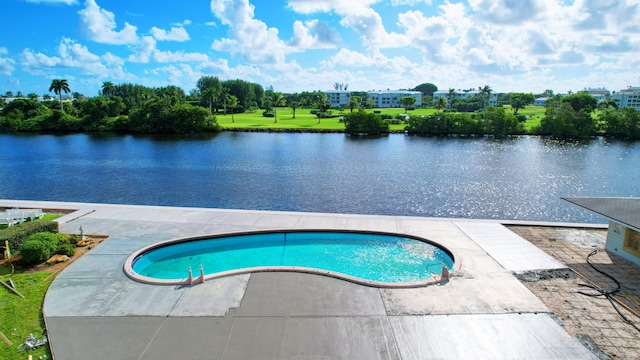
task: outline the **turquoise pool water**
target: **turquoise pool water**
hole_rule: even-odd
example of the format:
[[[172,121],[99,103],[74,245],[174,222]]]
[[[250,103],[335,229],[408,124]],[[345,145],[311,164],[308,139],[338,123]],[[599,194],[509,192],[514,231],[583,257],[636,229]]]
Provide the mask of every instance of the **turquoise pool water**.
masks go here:
[[[373,233],[349,232],[323,232],[294,232],[258,233],[243,235],[237,235],[172,243],[147,251],[134,258],[132,265],[133,271],[145,277],[166,280],[181,280],[188,277],[188,268],[192,269],[194,278],[199,276],[200,265],[206,275],[249,268],[270,267],[301,267],[328,271],[370,281],[388,283],[400,283],[423,282],[432,279],[435,274],[440,274],[444,265],[452,272],[454,262],[452,256],[445,250],[427,242],[407,237]]]

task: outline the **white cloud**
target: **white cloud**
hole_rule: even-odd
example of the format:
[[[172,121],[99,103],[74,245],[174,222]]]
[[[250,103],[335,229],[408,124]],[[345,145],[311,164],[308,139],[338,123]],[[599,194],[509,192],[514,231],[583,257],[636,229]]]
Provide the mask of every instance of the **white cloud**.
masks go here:
[[[327,13],[333,11],[339,14],[343,15],[356,12],[368,8],[373,4],[377,3],[380,0],[326,0],[322,1],[314,0],[288,0],[288,6],[295,12],[304,14],[308,14],[320,12]]]
[[[35,3],[40,3],[55,4],[59,4],[72,5],[77,3],[77,0],[26,0],[26,2]]]
[[[254,18],[254,6],[246,0],[212,0],[210,6],[213,13],[223,24],[229,26],[229,37],[213,41],[212,48],[218,51],[227,52],[252,64],[260,63],[269,64],[284,62],[285,54],[292,51],[278,36],[278,29],[269,27],[263,22]]]
[[[297,20],[294,22],[293,29],[294,35],[288,45],[303,49],[326,48],[334,48],[341,42],[340,34],[334,29],[330,27],[326,22],[322,22],[318,20],[312,20],[304,22]]]
[[[132,62],[147,63],[149,62],[151,54],[155,50],[156,46],[156,40],[151,36],[143,36],[138,43],[134,48],[134,53],[129,56],[128,60]]]
[[[394,6],[408,5],[412,6],[423,3],[427,5],[432,5],[432,0],[391,0],[391,4]]]
[[[159,41],[176,41],[181,42],[189,40],[189,35],[186,30],[182,27],[172,27],[168,33],[166,30],[155,27],[152,27],[150,31],[154,38]]]
[[[80,19],[81,24],[85,27],[82,29],[86,32],[89,39],[100,43],[113,44],[135,44],[138,39],[136,32],[138,28],[125,22],[124,28],[118,31],[115,30],[117,26],[114,13],[108,11],[99,7],[95,0],[86,0],[85,4],[85,8],[79,11]]]
[[[173,23],[170,25],[177,27],[182,27],[190,25],[193,22],[189,19],[185,19],[185,20],[181,22]]]
[[[21,54],[21,65],[23,70],[31,74],[41,75],[65,69],[74,69],[79,75],[93,76],[101,78],[107,77],[111,74],[121,72],[122,60],[118,60],[113,54],[108,53],[101,57],[90,52],[87,47],[68,38],[63,38],[58,47],[56,56],[48,56],[41,53],[37,53],[30,49],[24,49]]]
[[[0,75],[4,75],[9,76],[13,73],[14,69],[15,62],[13,59],[5,57],[8,53],[7,49],[3,47],[0,47]]]
[[[175,52],[154,50],[153,53],[153,57],[154,61],[162,63],[173,62],[203,62],[209,60],[208,55],[201,53],[194,53],[196,52],[187,53],[180,51]]]

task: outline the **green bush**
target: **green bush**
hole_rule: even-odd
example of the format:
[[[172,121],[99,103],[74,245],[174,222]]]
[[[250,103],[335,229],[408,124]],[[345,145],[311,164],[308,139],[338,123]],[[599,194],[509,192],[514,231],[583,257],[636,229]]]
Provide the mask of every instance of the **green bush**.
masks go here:
[[[58,243],[59,239],[58,234],[46,232],[40,232],[30,236],[24,241],[20,247],[20,254],[22,258],[22,263],[29,265],[37,264],[47,260],[58,248]]]
[[[275,114],[272,112],[264,111],[262,115],[264,116],[262,117],[275,117]]]
[[[393,115],[389,114],[382,114],[381,117],[382,120],[389,120],[394,118]]]
[[[22,257],[22,264],[29,265],[38,264],[45,261],[49,258],[51,254],[49,246],[46,242],[35,240],[30,241],[26,240],[22,245],[20,249],[20,253]]]
[[[14,252],[21,247],[22,243],[30,236],[37,233],[44,232],[58,233],[58,222],[50,221],[38,220],[40,221],[32,221],[19,224],[6,229],[0,230],[0,244],[4,244],[7,240],[12,251]]]
[[[57,247],[57,248],[55,252],[57,254],[66,255],[70,257],[74,256],[76,251],[76,249],[74,245],[70,244],[62,244]]]

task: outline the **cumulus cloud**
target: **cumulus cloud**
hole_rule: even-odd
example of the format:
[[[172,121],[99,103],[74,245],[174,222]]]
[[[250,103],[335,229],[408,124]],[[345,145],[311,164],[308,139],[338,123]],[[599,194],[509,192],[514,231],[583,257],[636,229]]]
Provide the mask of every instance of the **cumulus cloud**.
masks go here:
[[[387,32],[384,25],[380,14],[371,8],[371,5],[375,4],[378,0],[351,0],[347,1],[337,0],[318,1],[312,0],[289,0],[288,5],[293,11],[303,14],[308,14],[321,12],[326,13],[334,12],[342,18],[340,22],[341,25],[352,29],[360,36],[366,46],[372,46],[382,48],[388,48],[399,47],[407,45],[407,39],[404,35],[392,32]]]
[[[85,8],[77,12],[80,16],[80,22],[89,39],[100,43],[113,44],[133,44],[137,42],[138,38],[136,33],[137,27],[125,22],[124,27],[118,31],[116,30],[117,26],[114,13],[99,7],[95,0],[87,0],[85,3]]]
[[[165,51],[153,50],[153,57],[154,61],[162,63],[175,62],[201,62],[208,61],[209,59],[208,55],[202,53],[192,52],[186,52],[178,51],[174,52],[170,51]]]
[[[118,60],[113,54],[108,53],[103,57],[97,55],[90,52],[87,47],[68,38],[63,38],[58,47],[56,56],[49,56],[32,50],[28,48],[24,49],[21,54],[21,66],[23,70],[31,74],[41,75],[53,71],[63,69],[74,69],[78,74],[83,75],[102,77],[106,77],[111,73],[122,71],[118,65],[122,65],[122,60]]]
[[[151,36],[143,36],[133,49],[133,53],[129,56],[128,60],[132,62],[147,63],[149,62],[152,53],[156,47],[156,40]]]
[[[8,51],[5,47],[0,47],[0,75],[4,75],[9,76],[13,73],[14,69],[15,61],[12,59],[4,56],[8,55]]]
[[[173,27],[167,32],[166,30],[155,27],[152,27],[150,31],[154,38],[159,41],[174,41],[181,42],[189,40],[189,35],[186,30],[182,27]]]
[[[304,22],[296,20],[293,27],[294,34],[293,37],[289,43],[289,45],[299,48],[309,49],[318,48],[334,48],[341,42],[340,34],[334,29],[329,26],[326,22],[322,22],[318,20],[312,20]]]
[[[38,3],[57,4],[72,5],[77,3],[79,1],[75,0],[25,0],[26,2],[33,3]]]
[[[229,26],[229,37],[213,41],[212,48],[218,51],[228,52],[234,56],[253,64],[258,63],[270,64],[284,62],[285,54],[292,51],[279,37],[279,31],[275,28],[270,28],[263,22],[254,18],[254,6],[246,0],[212,0],[210,6],[213,13],[223,24]]]

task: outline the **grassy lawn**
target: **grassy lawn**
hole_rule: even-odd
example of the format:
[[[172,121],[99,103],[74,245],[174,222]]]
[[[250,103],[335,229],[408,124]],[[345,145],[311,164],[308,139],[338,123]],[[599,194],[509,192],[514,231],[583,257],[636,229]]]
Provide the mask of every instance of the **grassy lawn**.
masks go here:
[[[13,274],[10,264],[2,263],[0,267],[0,280],[6,283],[12,278],[17,290],[26,298],[22,298],[0,284],[0,331],[12,342],[11,346],[0,340],[0,359],[6,360],[19,359],[25,359],[31,354],[35,360],[44,355],[50,360],[51,356],[48,346],[23,352],[17,352],[17,347],[23,343],[30,332],[40,340],[44,334],[44,326],[42,312],[43,301],[47,290],[56,276],[51,276],[52,271],[32,271],[28,269],[20,269],[16,267]],[[58,214],[45,214],[42,220],[53,220],[62,216]]]
[[[289,129],[312,130],[327,130],[344,131],[344,124],[340,122],[338,117],[334,118],[321,119],[319,124],[316,115],[310,113],[311,109],[297,109],[295,118],[294,119],[292,109],[283,107],[277,109],[277,123],[274,122],[274,118],[262,116],[262,111],[251,113],[247,112],[233,115],[234,123],[231,114],[224,115],[220,114],[216,114],[217,122],[225,129]],[[394,116],[405,112],[403,108],[390,108],[386,109],[373,109],[380,110],[380,114],[389,114]],[[434,109],[417,109],[408,112],[411,115],[428,115],[437,111]],[[405,124],[390,125],[390,130],[404,130]],[[333,114],[339,114],[339,111],[333,109]],[[344,113],[349,113],[348,108]],[[374,110],[365,110],[371,112]]]
[[[30,354],[35,359],[46,354],[47,358],[51,358],[48,346],[24,352],[17,352],[17,347],[25,341],[30,332],[40,340],[44,332],[42,312],[42,307],[45,294],[54,277],[49,271],[31,272],[23,272],[17,271],[12,277],[18,291],[27,298],[23,299],[0,284],[0,330],[13,344],[9,346],[0,340],[0,359],[9,360],[16,359],[26,359]],[[0,266],[0,278],[6,283],[12,270],[6,266]]]
[[[344,125],[337,117],[333,118],[321,119],[319,124],[316,115],[311,114],[309,109],[297,109],[295,118],[293,118],[293,113],[291,108],[285,107],[277,109],[277,123],[274,122],[274,118],[262,116],[262,110],[251,113],[247,112],[233,115],[234,123],[231,114],[224,115],[220,114],[216,115],[217,121],[223,129],[243,129],[247,130],[254,129],[283,129],[309,131],[325,131],[329,130],[336,131],[344,131]],[[529,131],[535,126],[539,125],[541,119],[544,115],[545,108],[540,106],[528,106],[524,109],[519,111],[519,114],[530,116],[525,123],[525,128]],[[383,108],[381,109],[367,109],[366,112],[380,111],[380,114],[388,114],[394,116],[405,113],[404,108]],[[438,112],[433,108],[419,108],[408,112],[410,116],[428,115]],[[402,131],[406,126],[406,124],[390,124],[390,131]],[[339,110],[333,110],[333,114],[339,114]],[[351,110],[345,109],[344,114],[348,114]],[[510,112],[510,107],[506,106]]]

